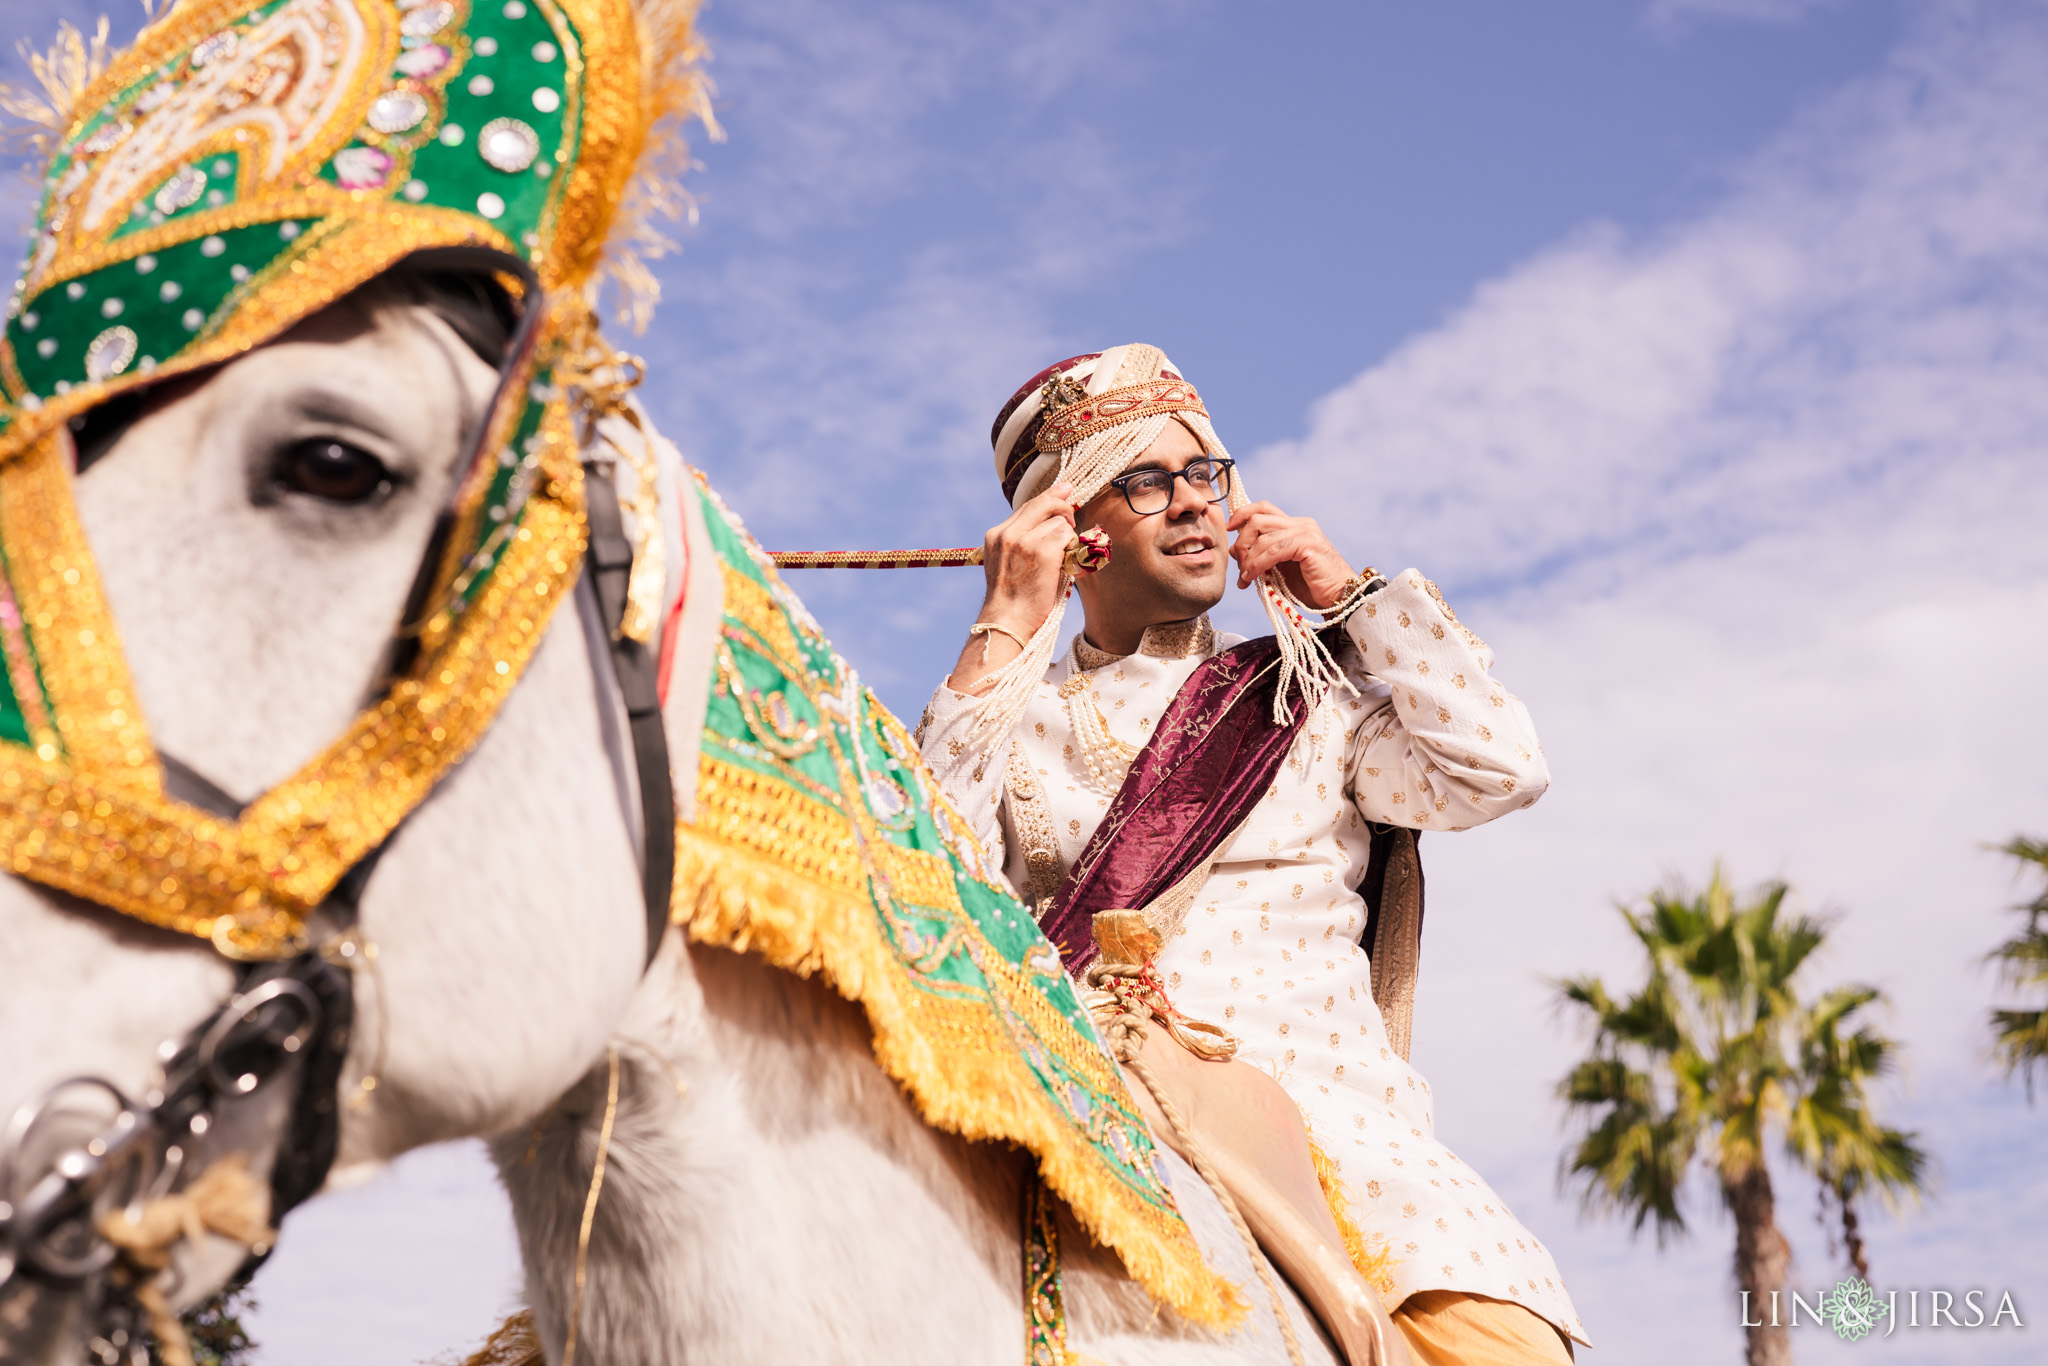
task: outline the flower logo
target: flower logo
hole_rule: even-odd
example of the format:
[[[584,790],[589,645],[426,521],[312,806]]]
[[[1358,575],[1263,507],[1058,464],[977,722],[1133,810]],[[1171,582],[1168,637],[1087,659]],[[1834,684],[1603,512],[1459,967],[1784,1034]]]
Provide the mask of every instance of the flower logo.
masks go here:
[[[1853,1277],[1839,1282],[1832,1292],[1826,1295],[1822,1311],[1823,1321],[1829,1325],[1840,1339],[1853,1342],[1861,1339],[1876,1327],[1881,1311],[1878,1296],[1865,1280]]]

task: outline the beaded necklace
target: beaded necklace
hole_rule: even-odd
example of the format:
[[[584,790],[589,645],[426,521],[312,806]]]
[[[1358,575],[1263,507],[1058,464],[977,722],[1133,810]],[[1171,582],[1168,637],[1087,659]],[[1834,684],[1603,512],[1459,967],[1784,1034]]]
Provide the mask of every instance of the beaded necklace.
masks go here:
[[[1091,673],[1076,671],[1059,689],[1085,767],[1092,781],[1105,792],[1114,793],[1119,790],[1139,750],[1109,733],[1107,719],[1090,694],[1093,678]]]

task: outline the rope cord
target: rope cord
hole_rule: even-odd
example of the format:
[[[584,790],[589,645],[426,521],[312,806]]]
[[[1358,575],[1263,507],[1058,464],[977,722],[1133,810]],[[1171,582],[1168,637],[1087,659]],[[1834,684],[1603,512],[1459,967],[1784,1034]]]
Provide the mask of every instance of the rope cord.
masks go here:
[[[769,556],[778,568],[882,568],[961,567],[982,564],[984,547],[971,547],[920,549],[897,551],[775,551]]]
[[[619,1095],[620,1069],[619,1052],[615,1043],[608,1046],[608,1085],[605,1111],[600,1131],[592,1177],[580,1223],[574,1271],[573,1295],[566,1334],[562,1366],[574,1366],[586,1280],[588,1249],[605,1173],[609,1146],[613,1132]]]
[[[964,567],[984,564],[984,546],[891,551],[771,551],[770,558],[779,569],[800,568],[879,568]],[[1106,533],[1097,528],[1088,528],[1069,540],[1063,556],[1063,571],[1071,576],[1091,572],[1109,562],[1112,550]]]
[[[1158,1107],[1179,1149],[1214,1193],[1228,1215],[1266,1291],[1292,1366],[1307,1365],[1269,1262],[1233,1198],[1190,1129],[1139,1051],[1151,1010],[1146,1002],[1141,966],[1098,962],[1088,968],[1088,984],[1111,995],[1117,1007],[1107,1020],[1105,1033],[1115,1056],[1144,1085]]]
[[[173,1250],[179,1242],[201,1243],[210,1235],[219,1235],[257,1251],[271,1242],[268,1190],[250,1175],[241,1154],[232,1154],[201,1173],[183,1192],[160,1197],[135,1210],[110,1212],[97,1222],[98,1231],[119,1250],[122,1267],[157,1345],[157,1355],[166,1366],[195,1366],[189,1337],[156,1279],[170,1265]]]

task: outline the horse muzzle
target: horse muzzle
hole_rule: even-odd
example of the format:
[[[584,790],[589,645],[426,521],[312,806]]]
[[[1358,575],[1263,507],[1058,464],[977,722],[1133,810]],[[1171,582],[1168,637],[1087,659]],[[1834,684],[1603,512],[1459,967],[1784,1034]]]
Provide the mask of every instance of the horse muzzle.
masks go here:
[[[0,1361],[30,1363],[96,1361],[106,1366],[147,1366],[147,1338],[177,1334],[176,1314],[236,1279],[246,1278],[269,1252],[277,1220],[324,1183],[338,1137],[337,1085],[351,1026],[352,1002],[347,975],[313,952],[285,962],[252,965],[229,1000],[181,1040],[161,1048],[162,1082],[138,1100],[103,1078],[78,1077],[59,1082],[20,1106],[0,1134]]]

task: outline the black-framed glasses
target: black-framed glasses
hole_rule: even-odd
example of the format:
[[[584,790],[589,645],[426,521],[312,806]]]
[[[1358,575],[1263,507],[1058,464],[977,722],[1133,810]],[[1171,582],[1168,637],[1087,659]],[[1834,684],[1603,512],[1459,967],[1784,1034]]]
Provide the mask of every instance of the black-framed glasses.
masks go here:
[[[1220,503],[1228,497],[1234,460],[1203,457],[1195,460],[1178,472],[1155,468],[1131,472],[1110,480],[1110,484],[1122,493],[1131,511],[1138,515],[1152,515],[1166,510],[1173,501],[1175,480],[1184,479],[1194,493],[1206,503]]]

